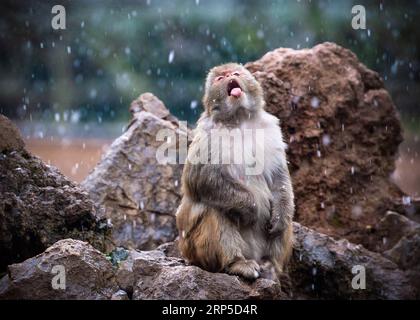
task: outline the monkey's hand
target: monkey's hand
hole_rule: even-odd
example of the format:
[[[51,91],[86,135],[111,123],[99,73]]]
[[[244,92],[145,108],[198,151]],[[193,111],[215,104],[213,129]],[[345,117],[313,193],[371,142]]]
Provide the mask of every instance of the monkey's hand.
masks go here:
[[[266,230],[269,238],[275,238],[281,236],[286,228],[288,224],[288,221],[286,221],[284,212],[280,212],[280,206],[274,204],[273,201],[270,201],[271,210],[270,211],[271,215],[269,220],[267,221],[266,226]]]
[[[256,223],[258,219],[257,212],[257,207],[254,196],[248,189],[248,188],[240,183],[236,182],[232,180],[229,188],[225,190],[226,194],[230,194],[230,197],[226,197],[221,199],[222,201],[217,203],[218,209],[225,213],[228,218],[232,221],[240,225],[244,226],[248,226]]]

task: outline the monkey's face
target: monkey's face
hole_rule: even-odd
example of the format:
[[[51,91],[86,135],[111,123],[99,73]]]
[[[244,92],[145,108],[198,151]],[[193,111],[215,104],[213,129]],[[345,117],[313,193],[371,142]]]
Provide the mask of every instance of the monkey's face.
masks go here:
[[[241,115],[251,114],[259,109],[263,107],[263,93],[260,85],[248,70],[239,64],[230,63],[213,68],[208,74],[206,82],[205,94],[203,100],[206,111],[216,119],[223,120],[236,119]]]

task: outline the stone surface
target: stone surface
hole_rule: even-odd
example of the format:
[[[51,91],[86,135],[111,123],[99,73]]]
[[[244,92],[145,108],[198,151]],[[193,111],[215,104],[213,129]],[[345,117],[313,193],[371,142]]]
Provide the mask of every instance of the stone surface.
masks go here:
[[[345,240],[337,241],[326,235],[320,233],[294,222],[294,233],[295,241],[293,255],[288,268],[288,275],[281,279],[283,294],[282,298],[289,299],[413,299],[417,297],[420,290],[420,286],[412,282],[414,273],[410,274],[401,270],[397,264],[377,253],[369,251],[362,246],[353,244]],[[352,268],[357,265],[364,266],[366,274],[366,290],[356,290],[352,288],[352,279],[356,274],[352,274]],[[176,241],[161,247],[169,257],[180,257]]]
[[[0,152],[7,150],[21,150],[24,148],[24,144],[23,140],[20,135],[18,128],[6,117],[0,114]]]
[[[155,250],[143,251],[119,249],[118,254],[123,260],[117,260],[114,267],[107,257],[85,242],[68,239],[59,241],[43,253],[22,263],[9,266],[8,274],[0,280],[0,299],[111,299],[115,300],[134,299],[413,299],[418,297],[418,288],[414,288],[415,271],[404,272],[394,263],[377,253],[371,252],[358,245],[351,244],[346,240],[337,241],[330,237],[295,223],[295,246],[292,260],[289,266],[289,274],[281,278],[280,284],[263,273],[263,277],[253,282],[246,281],[239,277],[220,273],[211,273],[186,263],[179,255],[176,242],[167,243]],[[53,265],[64,265],[66,272],[66,290],[57,291],[52,289],[51,282],[54,276],[51,272]],[[352,271],[353,266],[361,266],[365,268],[366,280],[366,289],[360,290],[352,288],[352,281],[355,275]]]
[[[145,111],[151,113],[159,118],[167,118],[170,114],[169,110],[165,106],[162,101],[152,94],[150,93],[144,93],[131,103],[130,107],[130,111],[133,115],[138,112]]]
[[[8,264],[20,262],[41,252],[58,240],[69,237],[88,241],[100,250],[105,250],[108,226],[102,212],[96,207],[85,191],[67,179],[53,167],[43,164],[41,160],[28,153],[23,147],[19,133],[16,131],[17,136],[8,140],[17,142],[7,144],[14,147],[0,151],[0,271],[4,271]]]
[[[385,212],[394,208],[393,198],[401,198],[401,193],[388,178],[394,170],[394,163],[399,144],[402,140],[400,123],[395,107],[378,74],[364,66],[351,51],[332,43],[323,43],[310,49],[298,50],[282,48],[267,53],[260,59],[245,65],[261,83],[265,93],[268,111],[279,117],[286,141],[289,145],[288,155],[296,202],[296,220],[327,234],[337,237],[345,236],[355,243],[361,243],[373,249],[374,245],[365,241],[370,226],[378,222]]]
[[[371,242],[377,243],[375,251],[382,252],[391,249],[402,238],[415,232],[420,232],[420,224],[412,220],[405,216],[393,211],[388,211],[382,219],[378,223],[375,227],[374,225],[375,230],[371,234],[372,239]]]
[[[186,137],[187,129],[179,126],[178,121],[171,121],[162,119],[149,112],[143,110],[157,111],[162,115],[167,113],[162,112],[163,103],[151,94],[143,94],[132,105],[140,104],[142,108],[136,109],[131,122],[126,132],[113,142],[100,162],[82,184],[89,192],[93,200],[106,208],[106,215],[111,221],[113,225],[113,237],[116,245],[128,248],[147,249],[152,249],[165,242],[174,240],[176,234],[175,219],[174,215],[180,199],[180,178],[182,171],[182,166],[177,164],[168,165],[159,163],[156,158],[157,150],[164,143],[157,140],[158,133],[162,130]],[[174,138],[168,143],[175,146],[178,139]]]
[[[8,267],[8,274],[0,280],[0,299],[101,299],[110,299],[118,290],[114,276],[114,270],[111,264],[104,255],[87,243],[78,240],[66,239],[57,242],[43,253],[18,264],[13,264]],[[63,283],[59,281],[54,281],[54,277],[58,275],[58,272],[53,270],[53,266],[64,266],[65,276],[65,289],[53,289],[53,283]]]
[[[420,268],[420,229],[404,236],[390,249],[384,252],[384,254],[394,261],[403,269],[416,269]]]
[[[302,298],[343,299],[415,299],[420,287],[415,287],[407,274],[399,268],[397,264],[377,253],[369,251],[362,246],[353,244],[344,239],[337,241],[326,235],[322,234],[294,222],[295,246],[289,272],[295,296]],[[362,290],[352,288],[352,280],[358,272],[352,272],[355,266],[361,266],[365,269],[366,288]]]
[[[268,279],[259,279],[252,283],[246,282],[238,277],[220,273],[211,273],[203,270],[195,266],[185,265],[182,259],[171,257],[166,257],[162,251],[157,250],[148,252],[141,252],[134,261],[133,268],[133,272],[135,276],[133,299],[242,299],[274,299],[287,298],[287,295],[281,291],[281,287],[278,283]]]

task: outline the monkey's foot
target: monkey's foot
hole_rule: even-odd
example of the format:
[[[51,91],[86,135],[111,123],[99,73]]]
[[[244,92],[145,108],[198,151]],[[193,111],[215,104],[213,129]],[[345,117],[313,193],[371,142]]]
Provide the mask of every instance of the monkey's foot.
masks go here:
[[[256,261],[254,260],[240,260],[235,262],[227,269],[227,273],[234,275],[238,275],[248,279],[254,280],[260,277],[260,267]]]

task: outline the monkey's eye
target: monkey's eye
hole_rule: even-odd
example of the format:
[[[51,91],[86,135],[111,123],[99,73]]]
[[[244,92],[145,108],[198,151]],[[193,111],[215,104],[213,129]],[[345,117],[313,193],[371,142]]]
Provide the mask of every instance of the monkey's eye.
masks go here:
[[[219,81],[221,80],[225,77],[223,76],[219,76],[214,80]]]
[[[238,72],[234,72],[233,75],[235,76],[239,76],[241,74]]]

